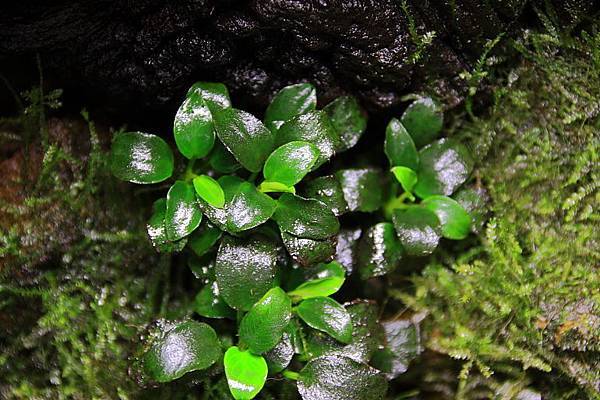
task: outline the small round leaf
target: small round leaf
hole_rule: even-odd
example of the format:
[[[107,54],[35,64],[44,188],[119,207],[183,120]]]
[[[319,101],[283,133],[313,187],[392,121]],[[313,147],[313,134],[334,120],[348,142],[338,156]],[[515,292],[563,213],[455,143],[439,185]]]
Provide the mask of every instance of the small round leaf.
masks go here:
[[[449,239],[460,240],[468,236],[471,226],[471,217],[467,212],[457,201],[445,196],[431,196],[423,201],[422,205],[436,214],[441,224],[441,228],[442,236]]]
[[[281,232],[281,237],[286,249],[294,261],[303,266],[309,266],[321,262],[325,262],[331,260],[335,254],[336,250],[336,243],[335,236],[322,240],[317,240],[305,238],[300,238],[285,232]]]
[[[315,329],[325,332],[337,340],[343,343],[349,343],[352,339],[352,327],[351,318],[346,309],[334,300],[328,297],[317,297],[304,300],[298,305],[296,310],[299,316],[306,324]]]
[[[206,103],[211,110],[211,111],[224,108],[231,108],[231,102],[227,88],[223,83],[207,82],[197,82],[188,90],[187,97],[191,97],[195,94],[200,96]]]
[[[235,311],[228,306],[220,296],[218,286],[216,282],[210,282],[205,285],[198,294],[195,299],[194,306],[194,310],[201,316],[209,318],[235,318]]]
[[[395,177],[401,185],[404,191],[407,192],[412,193],[413,189],[417,182],[418,178],[416,172],[409,168],[401,166],[392,167],[391,171]]]
[[[302,180],[306,174],[310,172],[317,160],[319,155],[319,151],[317,147],[310,143],[302,141],[293,141],[279,147],[271,153],[267,159],[263,168],[263,175],[267,181],[275,182],[279,182],[287,186],[293,186]]]
[[[209,109],[202,98],[198,95],[194,93],[190,97],[186,98],[178,110],[174,120],[173,131],[176,144],[180,152],[188,159],[201,158],[207,155],[211,150],[214,144],[215,137],[213,120]]]
[[[402,246],[397,237],[394,227],[391,223],[386,222],[376,224],[365,231],[359,243],[358,253],[360,272],[361,278],[366,279],[384,275],[393,271],[397,266],[402,256],[403,251]]]
[[[173,154],[170,148],[164,140],[158,136],[139,132],[117,133],[113,139],[110,157],[110,165],[112,173],[118,178],[130,182],[142,184],[149,184],[164,181],[172,175],[174,167],[174,159]]]
[[[345,280],[345,276],[328,276],[330,277],[319,278],[303,283],[292,291],[288,292],[288,295],[296,300],[318,297],[324,297],[329,296],[337,292],[343,284]]]
[[[307,198],[311,198],[322,201],[323,203],[327,204],[334,214],[334,215],[339,216],[347,212],[348,208],[341,185],[334,175],[328,175],[319,177],[308,182],[305,187],[305,193]]]
[[[220,185],[216,180],[209,176],[205,175],[201,175],[193,178],[193,185],[198,196],[208,203],[214,207],[221,208],[225,205],[225,195],[223,190]]]
[[[336,176],[341,185],[346,202],[350,211],[355,211],[372,212],[380,208],[383,198],[383,185],[382,184],[383,178],[380,170],[373,168],[364,168],[360,169],[347,169],[336,172]]]
[[[413,170],[417,170],[419,165],[419,156],[414,141],[400,121],[394,118],[389,123],[386,129],[386,136],[384,144],[385,153],[387,156],[392,167],[397,166],[401,166],[409,168]]]
[[[339,221],[328,207],[323,203],[317,200],[307,199],[289,193],[285,193],[280,196],[273,218],[277,223],[282,231],[299,237],[319,240],[326,239],[336,234],[339,229]]]
[[[443,126],[443,114],[437,104],[430,97],[421,97],[410,104],[401,117],[401,122],[413,139],[417,147],[420,148],[434,140],[441,130]]]
[[[188,183],[181,181],[177,181],[171,187],[168,192],[166,205],[165,222],[167,237],[172,241],[180,239],[188,235],[198,227],[202,218],[202,213],[197,205],[195,192],[192,186]]]
[[[335,151],[340,152],[350,149],[356,144],[366,129],[367,125],[367,117],[365,112],[363,111],[355,98],[350,96],[344,96],[336,99],[327,105],[323,110],[327,113],[331,120],[332,124],[339,136],[341,145]]]
[[[228,218],[227,219],[227,228],[229,232],[239,232],[253,228],[266,222],[274,213],[277,206],[277,202],[267,195],[257,190],[255,186],[247,181],[240,184],[236,193],[227,207]]]
[[[296,116],[301,115],[316,108],[317,99],[315,87],[311,84],[307,83],[301,83],[293,85],[286,86],[277,93],[267,108],[265,114],[265,125],[275,131],[285,122]]]
[[[418,206],[414,206],[405,210],[399,209],[394,210],[393,215],[393,221],[396,233],[404,249],[408,255],[417,256],[423,256],[431,254],[435,249],[439,242],[441,234],[441,229],[439,220],[435,213],[425,208]]]
[[[247,351],[243,351],[234,345],[226,351],[224,358],[224,365],[225,373],[230,391],[235,400],[249,400],[254,398],[262,389],[265,383],[268,372],[268,368],[266,362],[263,357],[255,355]]]

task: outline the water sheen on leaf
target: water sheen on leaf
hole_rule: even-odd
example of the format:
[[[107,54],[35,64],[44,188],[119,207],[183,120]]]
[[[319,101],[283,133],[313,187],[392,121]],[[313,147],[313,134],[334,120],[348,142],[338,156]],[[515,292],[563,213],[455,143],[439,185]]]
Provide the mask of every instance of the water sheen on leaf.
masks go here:
[[[168,192],[167,197],[165,217],[165,223],[167,236],[169,240],[174,241],[182,238],[188,235],[199,226],[202,218],[202,214],[197,204],[196,199],[195,191],[191,184],[181,181],[177,181],[171,187]]]
[[[241,322],[239,328],[239,334],[241,343],[245,344],[255,354],[261,354],[272,349],[281,340],[283,333],[291,318],[291,301],[287,294],[279,287],[275,287],[267,292],[262,299],[257,302],[244,317]]]
[[[307,199],[288,193],[283,193],[278,201],[278,205],[273,217],[282,231],[299,237],[320,240],[326,239],[336,234],[339,229],[339,222],[327,205],[317,200],[311,199]]]
[[[293,141],[279,147],[271,153],[267,159],[263,168],[263,175],[267,181],[278,182],[288,186],[292,186],[301,181],[308,172],[310,172],[316,162],[319,155],[319,151],[317,147],[310,143],[302,141]]]
[[[345,200],[348,205],[349,211],[355,211],[372,212],[376,210],[381,206],[383,198],[383,184],[382,186],[383,177],[380,170],[373,168],[364,168],[360,169],[347,169],[336,172],[336,176],[342,188]]]
[[[265,114],[265,125],[269,128],[275,131],[285,122],[296,116],[301,115],[316,108],[317,100],[315,87],[309,83],[299,83],[282,88],[275,96],[267,108]]]
[[[205,201],[214,207],[221,208],[225,205],[225,195],[223,190],[220,185],[216,180],[209,176],[205,175],[201,175],[193,178],[193,185],[197,194]]]
[[[135,183],[144,184],[150,184],[164,181],[172,175],[174,167],[174,159],[172,151],[166,142],[158,136],[139,132],[127,132],[123,133],[119,133],[114,136],[111,148],[110,163],[111,172],[119,179]]]
[[[300,238],[285,232],[281,232],[281,237],[285,247],[292,258],[302,266],[308,266],[313,265],[316,263],[330,261],[333,257],[336,251],[336,238],[335,236],[322,240],[317,240],[304,238]]]
[[[401,122],[413,139],[417,147],[420,148],[434,140],[443,127],[443,114],[437,104],[430,97],[421,97],[410,104],[401,117]]]
[[[389,123],[386,129],[386,135],[384,145],[385,152],[392,167],[397,166],[401,166],[409,168],[413,170],[417,170],[419,165],[419,156],[414,141],[400,121],[394,118]]]
[[[327,204],[334,214],[334,215],[339,216],[347,212],[348,208],[341,185],[334,175],[328,175],[326,176],[319,177],[310,181],[306,184],[304,192],[307,198],[311,198],[322,201],[323,203]]]
[[[220,295],[217,283],[215,282],[208,282],[201,290],[195,298],[194,309],[199,315],[209,318],[235,318],[235,311],[226,304]]]
[[[405,210],[399,209],[394,210],[393,215],[393,221],[396,232],[404,250],[408,255],[417,256],[423,256],[431,254],[438,245],[441,235],[441,229],[439,220],[435,213],[423,207],[415,206]]]
[[[403,252],[402,246],[396,235],[394,227],[391,223],[386,222],[379,223],[367,229],[360,240],[358,252],[359,256],[360,274],[361,278],[368,279],[373,277],[382,276],[391,272],[396,268]]]
[[[283,337],[276,346],[264,354],[263,355],[267,363],[270,374],[275,374],[280,372],[287,368],[291,361],[295,353],[293,345],[291,344],[290,333],[284,332]]]
[[[177,252],[182,250],[186,244],[186,238],[174,242],[170,241],[167,237],[165,221],[166,207],[167,203],[165,198],[161,198],[154,202],[152,210],[152,215],[147,224],[147,229],[148,235],[155,249],[160,252]]]
[[[200,95],[194,93],[186,98],[175,115],[173,129],[175,141],[180,153],[189,159],[204,157],[210,152],[214,144],[215,137],[213,120],[210,110]]]
[[[237,346],[232,346],[226,352],[224,358],[224,365],[225,373],[230,391],[235,400],[249,400],[254,398],[262,389],[266,380],[268,369],[266,362],[263,357],[255,355],[247,351],[241,351]]]
[[[354,147],[366,129],[367,125],[367,117],[365,112],[363,111],[355,98],[350,96],[343,96],[334,100],[323,109],[329,117],[333,126],[340,138],[340,145],[336,150],[338,153]]]
[[[431,196],[423,201],[422,205],[436,214],[441,224],[441,228],[442,236],[449,239],[460,240],[468,236],[471,226],[471,217],[467,212],[457,201],[445,196]]]
[[[255,186],[248,182],[243,182],[238,188],[236,193],[231,200],[227,207],[227,228],[229,232],[239,232],[253,228],[264,223],[272,216],[275,211],[277,206],[277,202],[267,195],[257,190]]]
[[[216,280],[222,296],[227,303],[235,309],[248,311],[274,284],[276,271],[277,253],[277,247],[273,242],[258,236],[244,239],[225,236],[222,240],[217,255],[215,267]]]
[[[463,145],[447,139],[443,139],[423,148],[420,152],[420,157],[421,163],[418,172],[418,181],[415,187],[414,191],[416,195],[423,199],[433,195],[442,195],[449,196],[461,185],[468,179],[473,168],[473,160],[468,150]]]
[[[386,373],[389,379],[393,379],[407,371],[411,361],[416,358],[421,351],[419,333],[416,325],[411,320],[392,320],[383,322],[382,326],[385,333],[386,343],[385,348],[376,352],[373,358],[373,363],[377,368]]]
[[[308,362],[301,372],[297,385],[303,400],[383,400],[387,391],[387,382],[383,374],[368,365],[357,362],[348,357],[333,354],[316,358]]]
[[[351,318],[346,309],[334,300],[328,297],[317,297],[304,300],[298,305],[296,310],[299,316],[306,324],[315,329],[325,332],[337,340],[343,343],[349,343],[352,338],[352,329]]]
[[[143,356],[143,370],[146,376],[155,382],[168,382],[179,378],[188,372],[206,369],[216,362],[221,356],[221,348],[220,343],[215,332],[209,325],[194,321],[185,321],[180,323],[170,324],[157,328],[158,332],[153,333],[151,346]]]
[[[465,188],[458,191],[453,197],[469,214],[472,220],[471,228],[474,233],[480,233],[482,230],[485,223],[488,211],[487,208],[487,203],[489,200],[489,196],[484,188]]]
[[[274,136],[272,132],[262,124],[263,123],[251,114],[244,111],[232,108],[226,108],[217,110],[213,112],[213,118],[215,122],[216,132],[220,140],[236,159],[241,163],[243,167],[252,172],[256,172],[260,171],[265,160],[272,151],[274,147]]]
[[[223,83],[209,82],[197,82],[188,90],[187,97],[191,97],[195,94],[200,95],[201,97],[206,103],[210,109],[212,111],[224,108],[231,108],[231,101],[227,87]]]

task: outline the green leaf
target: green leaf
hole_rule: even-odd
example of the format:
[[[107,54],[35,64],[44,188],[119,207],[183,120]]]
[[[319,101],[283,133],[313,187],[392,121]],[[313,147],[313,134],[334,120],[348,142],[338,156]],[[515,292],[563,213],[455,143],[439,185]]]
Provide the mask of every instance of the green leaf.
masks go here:
[[[201,316],[209,318],[235,318],[236,314],[234,310],[227,305],[220,295],[217,283],[215,282],[210,282],[205,285],[198,294],[195,299],[194,306],[194,310]]]
[[[235,309],[247,311],[274,285],[275,280],[277,256],[277,247],[272,241],[256,236],[244,239],[225,236],[222,240],[217,254],[215,268],[216,280],[222,296],[227,303]]]
[[[380,170],[373,168],[365,168],[361,169],[347,169],[336,172],[336,176],[342,188],[343,192],[349,211],[354,211],[373,212],[381,207],[383,199],[383,177]]]
[[[213,120],[209,109],[205,102],[199,95],[195,93],[185,99],[176,114],[174,121],[173,129],[175,141],[180,153],[189,159],[204,157],[210,152],[214,144],[215,137]]]
[[[263,355],[267,363],[270,374],[276,374],[288,367],[295,353],[294,348],[291,342],[290,333],[284,332],[283,336],[277,345]]]
[[[151,335],[152,342],[150,348],[144,354],[142,359],[144,372],[147,377],[156,382],[169,382],[181,377],[188,372],[206,369],[221,358],[221,347],[215,331],[208,325],[194,321],[185,321],[176,323],[170,323],[158,327],[156,332]]]
[[[308,182],[305,187],[305,193],[307,198],[312,198],[321,201],[329,206],[329,207],[336,216],[340,216],[348,211],[348,206],[344,197],[342,187],[337,179],[332,175],[319,177]]]
[[[317,265],[306,270],[306,275],[312,279],[319,279],[331,277],[345,278],[346,274],[346,271],[338,261],[334,261],[327,263],[321,263]]]
[[[331,276],[312,280],[311,280],[302,284],[287,294],[297,301],[303,299],[307,299],[317,297],[324,297],[329,296],[337,292],[343,284],[345,280],[344,276]]]
[[[333,126],[340,138],[341,146],[335,149],[338,153],[354,147],[366,129],[367,125],[367,117],[365,112],[363,111],[355,98],[350,96],[344,96],[336,99],[330,103],[323,109],[330,118]]]
[[[358,253],[360,273],[361,279],[368,279],[374,277],[385,275],[395,270],[402,256],[403,251],[402,246],[396,235],[394,227],[391,223],[386,222],[376,224],[365,231],[359,243]]]
[[[287,86],[280,90],[271,101],[265,113],[265,125],[275,131],[285,122],[296,116],[304,114],[315,109],[317,103],[316,90],[313,84],[305,83],[298,84]]]
[[[215,226],[224,231],[229,231],[227,224],[229,213],[228,208],[233,198],[238,192],[240,187],[244,182],[242,179],[232,175],[227,175],[221,177],[217,180],[224,193],[225,199],[225,206],[222,208],[218,208],[211,205],[205,201],[200,197],[198,197],[198,204],[203,213]]]
[[[238,232],[251,229],[266,222],[274,213],[277,207],[277,202],[267,195],[257,190],[255,186],[248,182],[243,182],[239,186],[237,191],[227,208],[228,217],[227,220],[227,227],[230,232]]]
[[[381,324],[385,333],[386,343],[385,348],[376,352],[373,357],[372,364],[382,371],[385,372],[389,379],[393,379],[406,372],[411,361],[415,359],[421,351],[420,344],[420,339],[417,326],[411,320],[393,320],[391,321],[386,321]]]
[[[473,168],[473,161],[469,152],[463,145],[446,139],[442,139],[424,148],[420,152],[421,165],[418,171],[418,181],[414,189],[415,193],[423,199],[433,195],[442,195],[449,196],[461,185],[468,179]]]
[[[257,172],[261,170],[264,162],[273,149],[275,139],[273,133],[261,123],[262,122],[248,112],[231,108],[217,110],[213,112],[213,118],[215,122],[216,132],[220,140],[236,159],[248,170],[252,172]]]
[[[395,177],[401,185],[404,191],[407,192],[412,193],[413,189],[417,182],[418,178],[416,172],[409,168],[401,166],[398,166],[391,169],[391,171]]]
[[[294,141],[304,141],[314,144],[319,150],[319,156],[313,168],[316,169],[328,160],[334,155],[336,149],[341,147],[342,145],[337,133],[327,115],[323,110],[318,111],[311,111],[307,113],[293,118],[282,125],[279,129],[276,136],[276,142],[278,146]]]
[[[358,257],[358,241],[362,234],[362,228],[355,228],[353,229],[341,229],[337,237],[337,241],[336,254],[335,258],[350,275],[358,267],[357,255]]]
[[[339,229],[339,222],[330,209],[323,203],[317,200],[307,199],[289,193],[285,193],[280,196],[273,218],[279,226],[282,232],[286,232],[299,237],[313,239],[326,239],[336,234]]]
[[[471,217],[467,212],[457,201],[445,196],[430,196],[422,202],[422,206],[430,210],[436,214],[440,222],[442,236],[449,239],[458,240],[466,238],[470,232],[471,224]]]
[[[332,354],[316,358],[308,362],[301,372],[297,384],[299,392],[303,400],[383,400],[387,391],[387,382],[383,374],[366,364],[357,362],[347,357],[340,355]]]
[[[413,139],[418,148],[422,147],[435,139],[443,127],[443,114],[437,104],[430,97],[421,97],[410,104],[401,117],[401,122]]]
[[[195,94],[200,95],[201,97],[206,103],[212,112],[215,110],[231,107],[231,101],[227,87],[223,83],[205,82],[197,82],[188,90],[187,97],[191,97]]]
[[[405,210],[399,209],[394,210],[393,215],[393,221],[396,233],[404,249],[408,255],[417,256],[423,256],[431,254],[435,249],[439,242],[441,234],[441,229],[439,220],[435,213],[425,208],[418,206],[414,206]]]
[[[295,195],[296,191],[294,186],[288,186],[284,184],[279,182],[264,181],[256,188],[263,193],[278,192],[291,193]]]
[[[241,168],[241,166],[235,158],[225,147],[220,141],[217,141],[214,146],[209,159],[209,163],[212,168],[219,173],[228,174],[232,173]]]
[[[170,148],[164,140],[158,136],[139,132],[127,132],[125,133],[117,133],[113,138],[110,157],[110,164],[111,172],[119,179],[135,183],[144,184],[149,184],[164,181],[172,175],[174,167],[174,159],[173,154]]]
[[[298,315],[306,324],[315,329],[325,332],[337,340],[343,343],[349,343],[352,338],[352,328],[351,319],[346,309],[334,300],[328,297],[315,297],[304,300],[297,306],[296,311]]]
[[[197,256],[201,257],[214,247],[216,243],[220,238],[223,232],[219,229],[210,225],[203,224],[190,235],[189,238],[188,245]]]
[[[225,205],[225,198],[224,191],[216,180],[209,176],[205,175],[201,175],[193,178],[193,185],[198,196],[199,196],[205,201],[214,207],[221,208]]]
[[[469,214],[472,220],[471,229],[474,233],[480,233],[482,230],[485,223],[488,211],[487,204],[489,197],[484,188],[465,188],[456,193],[453,197]]]
[[[196,197],[195,192],[191,184],[181,181],[176,181],[171,187],[168,192],[167,197],[165,217],[165,221],[167,237],[172,241],[180,239],[188,235],[199,226],[202,218],[202,214],[196,202]]]
[[[414,141],[400,121],[394,118],[389,123],[386,129],[386,136],[384,144],[384,150],[392,167],[397,166],[401,166],[409,168],[413,170],[417,170],[419,165],[419,156]]]
[[[244,317],[241,322],[239,328],[239,335],[241,343],[245,344],[255,354],[261,354],[272,349],[281,340],[284,331],[291,319],[291,301],[287,294],[279,287],[275,287],[267,292],[250,310]]]
[[[267,159],[263,168],[263,175],[267,181],[278,182],[288,186],[293,186],[302,180],[307,173],[309,173],[316,162],[319,155],[319,151],[317,147],[310,143],[302,141],[294,141],[285,144],[279,147],[271,153]]]
[[[308,266],[313,265],[316,263],[328,261],[332,259],[336,251],[336,243],[335,236],[322,240],[316,240],[304,238],[300,238],[285,232],[281,232],[281,237],[286,249],[294,261],[298,262],[301,266]]]
[[[165,198],[162,198],[155,201],[153,205],[153,213],[147,224],[147,231],[151,241],[156,250],[160,252],[178,252],[182,250],[186,244],[186,238],[178,241],[172,242],[167,238],[165,219],[166,208],[167,202]]]
[[[265,383],[268,371],[267,364],[263,357],[255,355],[247,351],[243,351],[234,345],[226,351],[224,358],[224,365],[225,373],[231,394],[237,400],[246,400],[253,399],[262,389]]]

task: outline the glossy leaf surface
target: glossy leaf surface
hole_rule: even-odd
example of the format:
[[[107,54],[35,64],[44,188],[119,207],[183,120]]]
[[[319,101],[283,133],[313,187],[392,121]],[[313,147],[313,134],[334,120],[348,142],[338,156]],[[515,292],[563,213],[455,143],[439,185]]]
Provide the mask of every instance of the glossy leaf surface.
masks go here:
[[[231,102],[228,90],[224,84],[215,82],[197,82],[188,90],[187,97],[192,97],[194,93],[200,95],[212,111],[219,109],[231,107]]]
[[[181,181],[177,181],[171,187],[168,192],[167,197],[165,217],[165,223],[167,236],[169,240],[174,241],[182,238],[188,235],[198,227],[202,218],[202,213],[196,202],[196,197],[194,188],[188,183]]]
[[[317,297],[304,300],[298,305],[296,310],[299,316],[306,324],[315,329],[325,332],[337,340],[343,343],[349,343],[352,338],[352,328],[351,319],[346,309],[334,300],[328,297]]]
[[[336,251],[336,243],[335,236],[327,239],[319,240],[304,238],[300,238],[282,231],[281,236],[286,249],[292,258],[301,265],[306,266],[314,265],[315,263],[328,261],[332,259]]]
[[[209,318],[235,318],[235,311],[227,305],[220,295],[217,283],[215,282],[210,282],[203,287],[196,297],[194,303],[194,310],[201,316]]]
[[[368,279],[373,277],[382,276],[395,270],[402,256],[403,250],[392,223],[385,222],[379,223],[367,229],[360,240],[358,254],[359,254],[360,276],[364,279]]]
[[[401,117],[401,122],[413,139],[418,148],[422,147],[434,140],[442,129],[443,125],[443,114],[437,104],[430,97],[422,97],[410,104]]]
[[[267,221],[273,214],[277,206],[277,202],[267,195],[257,190],[255,186],[248,182],[244,182],[239,185],[236,193],[227,207],[227,227],[229,232],[239,232],[253,228]]]
[[[193,178],[193,185],[198,196],[208,203],[214,207],[221,208],[225,205],[225,195],[223,190],[220,185],[216,180],[209,176],[205,175],[201,175]]]
[[[345,200],[348,205],[349,211],[355,211],[372,212],[376,210],[381,206],[383,197],[383,177],[380,170],[373,168],[364,168],[360,169],[348,169],[337,171],[336,176],[342,188]]]
[[[474,233],[477,233],[481,232],[485,223],[488,211],[487,204],[489,200],[489,196],[485,189],[481,188],[465,188],[458,191],[453,197],[469,214],[472,220],[471,228]]]
[[[284,87],[278,92],[272,100],[265,112],[265,125],[274,131],[278,129],[282,124],[296,116],[304,114],[315,109],[317,102],[316,89],[311,83],[300,83]]]
[[[285,144],[279,147],[271,153],[267,159],[263,168],[263,175],[267,181],[278,182],[288,186],[293,186],[302,180],[306,174],[310,172],[317,160],[319,155],[319,151],[317,147],[310,143],[302,141],[294,141]]]
[[[287,368],[291,361],[295,353],[293,345],[291,344],[290,333],[284,332],[283,337],[276,346],[264,354],[263,355],[267,363],[270,374],[275,374],[280,372]]]
[[[237,400],[246,400],[253,399],[262,389],[266,380],[268,369],[266,362],[263,357],[255,355],[247,351],[241,351],[238,347],[234,346],[225,351],[224,362],[225,373],[231,394]]]
[[[366,129],[367,125],[367,117],[365,112],[363,111],[355,98],[350,96],[344,96],[336,99],[330,103],[323,109],[329,117],[333,126],[340,138],[340,145],[336,150],[338,153],[354,147]]]
[[[124,133],[119,133],[114,136],[111,148],[110,161],[111,172],[119,179],[135,183],[144,184],[150,184],[164,181],[172,175],[174,167],[174,159],[172,151],[166,142],[158,136],[139,132],[128,132]]]
[[[386,345],[384,349],[375,353],[373,363],[379,369],[387,374],[389,379],[393,379],[407,371],[411,361],[416,358],[421,351],[419,333],[416,325],[411,320],[393,320],[384,322],[383,321],[382,326],[385,333]]]
[[[329,296],[337,292],[343,284],[345,280],[344,276],[330,276],[314,279],[303,283],[293,290],[287,293],[289,296],[296,300],[318,297],[324,297]]]
[[[391,168],[391,171],[395,177],[401,185],[404,191],[407,192],[412,193],[413,189],[417,182],[418,178],[416,172],[409,168],[401,166]]]
[[[401,166],[409,168],[413,170],[417,170],[419,165],[419,155],[414,142],[412,138],[400,121],[394,118],[389,123],[386,129],[386,135],[384,145],[385,152],[392,167]]]
[[[417,256],[423,256],[431,254],[438,245],[441,235],[441,229],[439,220],[435,213],[423,207],[417,206],[404,210],[398,209],[393,211],[393,221],[396,233],[404,249],[408,255]]]
[[[305,187],[305,193],[307,198],[312,198],[321,201],[329,206],[333,213],[337,216],[341,215],[348,211],[348,206],[344,197],[342,187],[334,175],[328,175],[326,176],[319,177],[308,182]]]
[[[284,331],[291,319],[291,301],[287,294],[278,286],[269,290],[262,299],[257,302],[244,317],[241,322],[239,328],[240,341],[246,345],[255,354],[261,354],[272,349],[281,340]]]
[[[194,93],[186,98],[175,115],[173,129],[175,141],[180,153],[189,159],[196,158],[201,158],[207,155],[213,147],[215,138],[214,127],[212,116],[208,107],[200,95]]]
[[[423,201],[422,205],[436,214],[440,222],[442,236],[449,239],[460,240],[468,236],[471,228],[471,217],[467,212],[457,201],[445,196],[431,196]]]
[[[277,222],[282,231],[300,237],[312,239],[326,239],[336,234],[339,229],[339,222],[330,209],[323,203],[317,200],[311,199],[307,199],[291,194],[285,193],[279,198],[277,208],[272,218]]]

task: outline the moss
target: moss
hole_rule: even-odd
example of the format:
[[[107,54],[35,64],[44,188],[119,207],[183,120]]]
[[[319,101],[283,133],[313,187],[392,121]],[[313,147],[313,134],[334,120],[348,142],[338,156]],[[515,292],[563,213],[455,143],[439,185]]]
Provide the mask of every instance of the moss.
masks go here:
[[[507,73],[504,82],[495,89],[495,103],[489,114],[460,125],[456,133],[469,142],[481,161],[477,174],[490,193],[492,217],[478,246],[459,256],[441,255],[427,266],[422,275],[413,279],[417,289],[413,295],[396,294],[416,310],[428,312],[428,347],[464,361],[459,384],[455,389],[458,397],[469,397],[469,391],[478,380],[485,381],[490,392],[498,394],[503,382],[529,382],[547,398],[598,398],[600,391],[600,281],[598,267],[600,263],[599,185],[600,119],[600,33],[592,29],[578,36],[562,36],[555,30],[544,33],[528,32],[513,45],[523,59],[520,65]],[[524,375],[519,369],[529,370]]]

